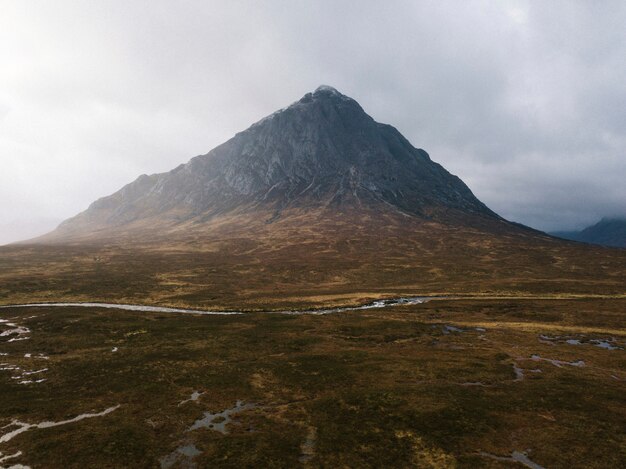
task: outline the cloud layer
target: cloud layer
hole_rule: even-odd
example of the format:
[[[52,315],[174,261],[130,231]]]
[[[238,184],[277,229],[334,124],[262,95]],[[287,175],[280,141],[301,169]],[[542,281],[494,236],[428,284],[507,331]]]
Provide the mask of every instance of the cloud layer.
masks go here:
[[[142,174],[166,171],[210,149],[257,120],[322,84],[329,84],[358,100],[375,119],[396,126],[414,145],[426,149],[433,159],[461,177],[488,206],[507,218],[544,230],[580,228],[606,215],[626,215],[626,27],[625,2],[367,1],[194,1],[175,3],[163,1],[107,1],[101,2],[8,0],[3,2],[0,27],[0,244],[40,234]]]

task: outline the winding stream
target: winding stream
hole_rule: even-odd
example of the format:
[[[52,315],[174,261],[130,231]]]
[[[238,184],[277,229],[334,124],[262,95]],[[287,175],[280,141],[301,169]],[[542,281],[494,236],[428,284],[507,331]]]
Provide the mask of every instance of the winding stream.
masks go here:
[[[27,423],[16,420],[14,420],[8,425],[2,428],[16,428],[0,436],[0,443],[4,443],[9,441],[18,435],[32,429],[41,429],[55,427],[77,422],[84,419],[104,416],[118,409],[121,405],[115,405],[117,406],[110,407],[99,413],[87,413],[81,414],[71,419],[56,422],[50,421],[46,421],[34,424]]]
[[[191,314],[212,315],[234,315],[245,314],[248,312],[242,311],[215,311],[139,305],[89,302],[76,302],[56,303],[36,303],[5,305],[0,306],[0,309],[34,307],[84,307],[118,309],[132,311]],[[430,300],[434,297],[402,297],[400,298],[377,300],[360,306],[344,307],[339,307],[324,309],[292,310],[276,311],[268,311],[264,313],[299,315],[303,314],[320,315],[352,311],[382,308],[394,306],[421,304]]]
[[[545,469],[544,467],[534,462],[529,459],[526,453],[518,451],[513,451],[510,457],[504,457],[485,452],[478,453],[482,456],[490,458],[495,460],[509,462],[516,462],[521,464],[531,469]]]

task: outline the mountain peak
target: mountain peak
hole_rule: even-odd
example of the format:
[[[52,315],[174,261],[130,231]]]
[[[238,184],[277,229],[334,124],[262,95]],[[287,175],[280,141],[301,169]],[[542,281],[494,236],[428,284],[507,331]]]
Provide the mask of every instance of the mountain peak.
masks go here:
[[[169,172],[140,178],[114,194],[94,202],[88,210],[62,225],[73,230],[95,230],[150,220],[168,220],[175,223],[193,220],[201,222],[217,216],[235,212],[274,212],[277,218],[285,209],[314,210],[323,209],[396,211],[419,218],[438,218],[449,211],[500,219],[475,197],[462,181],[431,160],[426,152],[415,147],[392,126],[379,123],[369,116],[357,102],[329,86],[323,85],[291,105],[263,119],[206,154],[197,157]]]
[[[321,85],[312,93],[315,94],[329,94],[335,96],[345,96],[341,93],[335,88],[331,86],[327,85]]]

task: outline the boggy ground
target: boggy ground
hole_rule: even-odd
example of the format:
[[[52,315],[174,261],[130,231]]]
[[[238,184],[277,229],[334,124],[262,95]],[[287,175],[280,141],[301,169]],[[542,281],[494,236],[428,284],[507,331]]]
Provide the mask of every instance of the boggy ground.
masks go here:
[[[621,468],[626,460],[626,327],[623,320],[626,300],[611,299],[545,300],[478,300],[434,301],[420,305],[319,316],[295,316],[257,313],[232,316],[197,316],[82,308],[20,308],[0,310],[0,331],[15,331],[0,337],[0,444],[0,466],[22,464],[37,468],[100,467],[475,467],[525,467],[511,456],[548,468]],[[8,432],[46,421],[57,422],[56,427],[30,428],[10,438]],[[225,416],[231,420],[222,427],[207,428],[195,423],[205,417],[206,422],[223,423]]]
[[[529,229],[518,228],[501,220],[469,218],[448,225],[382,210],[377,211],[321,212],[294,209],[269,224],[272,213],[259,213],[214,219],[207,225],[200,222],[177,225],[164,229],[113,230],[110,235],[52,244],[25,244],[0,247],[0,304],[54,301],[93,301],[220,309],[272,309],[301,308],[360,303],[382,297],[433,295],[586,295],[625,296],[626,272],[626,250],[606,248],[559,240]]]

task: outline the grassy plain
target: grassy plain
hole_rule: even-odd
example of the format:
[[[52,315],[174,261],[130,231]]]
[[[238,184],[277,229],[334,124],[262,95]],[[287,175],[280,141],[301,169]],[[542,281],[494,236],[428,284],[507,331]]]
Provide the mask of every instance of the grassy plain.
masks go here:
[[[626,460],[626,350],[625,299],[534,300],[475,299],[467,300],[438,300],[420,305],[319,316],[258,313],[229,316],[178,315],[89,308],[1,308],[0,317],[30,329],[27,340],[7,342],[13,335],[0,337],[1,362],[27,370],[48,369],[36,375],[46,382],[20,385],[13,370],[0,371],[0,428],[16,420],[32,424],[48,420],[57,422],[120,405],[109,414],[51,428],[33,428],[0,445],[3,455],[22,454],[2,464],[19,463],[45,468],[100,467],[158,467],[166,456],[175,454],[173,467],[350,467],[499,468],[524,466],[506,459],[515,451],[525,452],[530,460],[547,468],[620,468]],[[206,411],[219,412],[233,407],[238,399],[256,406],[233,416],[226,435],[208,428],[187,431]],[[195,456],[180,456],[175,449],[194,444]],[[591,340],[606,340],[615,350],[603,349]],[[196,401],[184,402],[196,391],[202,393]],[[0,430],[0,436],[17,427],[11,425]],[[580,340],[582,345],[570,345],[565,340]],[[562,360],[561,365],[539,359]]]
[[[0,308],[0,415],[0,465],[23,463],[35,468],[102,467],[248,467],[520,467],[520,455],[546,468],[603,468],[623,466],[626,459],[626,251],[562,241],[497,220],[473,218],[445,225],[383,210],[317,213],[294,209],[276,220],[272,213],[236,216],[169,227],[120,229],[86,238],[0,247],[0,304],[75,301],[147,304],[250,312],[231,316],[178,315],[89,308]],[[373,299],[410,295],[442,295],[456,298],[418,305],[317,316],[274,314],[260,311],[362,303]],[[205,412],[218,413],[234,408],[237,403],[255,405],[233,415],[225,434],[210,428],[189,429]],[[98,414],[111,409],[107,414],[64,423],[85,414]]]
[[[558,240],[528,229],[520,229],[502,221],[471,218],[447,225],[387,211],[360,211],[347,213],[299,211],[295,210],[270,223],[265,223],[272,213],[220,218],[206,223],[176,225],[162,230],[134,228],[58,244],[24,244],[0,247],[0,304],[46,301],[84,301],[123,302],[223,309],[244,309],[251,310],[317,307],[325,305],[359,303],[375,298],[409,295],[536,296],[622,296],[626,294],[626,249],[612,249]]]

